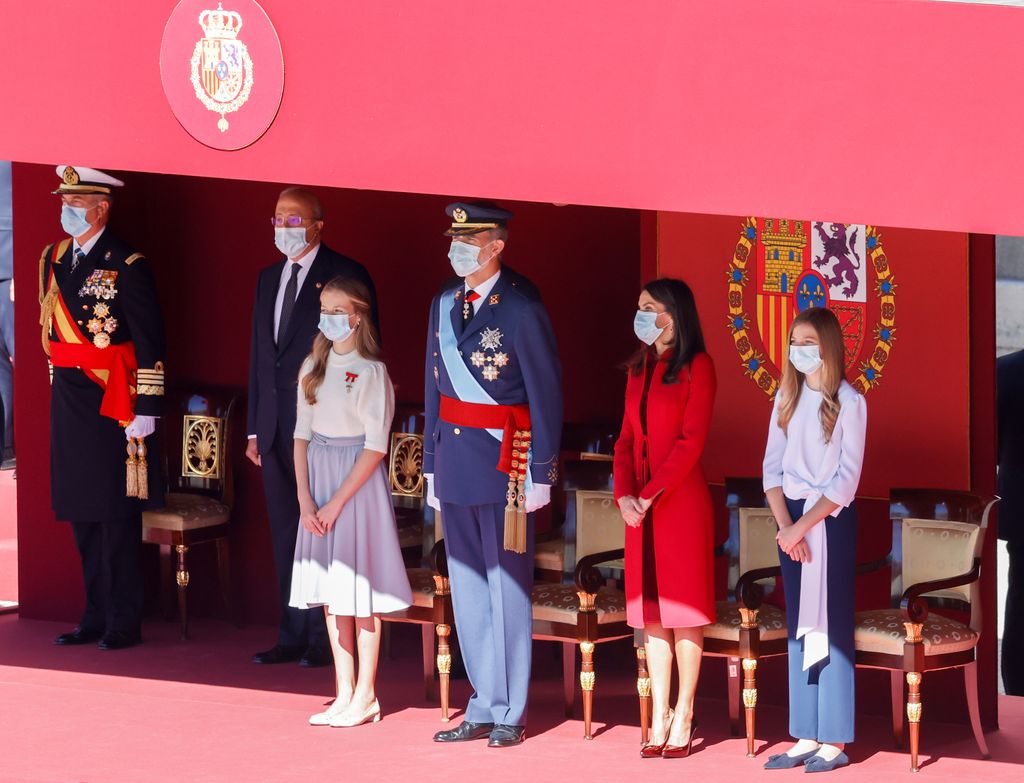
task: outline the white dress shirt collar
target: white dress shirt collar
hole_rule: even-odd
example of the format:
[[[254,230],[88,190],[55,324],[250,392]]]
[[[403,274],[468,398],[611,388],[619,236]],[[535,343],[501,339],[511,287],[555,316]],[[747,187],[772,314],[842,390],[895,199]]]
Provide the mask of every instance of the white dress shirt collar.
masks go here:
[[[76,238],[73,241],[73,251],[80,249],[86,256],[90,252],[104,232],[106,227],[104,225],[96,234],[80,246]]]
[[[472,303],[474,307],[474,313],[478,311],[483,302],[488,296],[496,284],[501,274],[500,267],[491,277],[474,287],[470,287],[468,283],[464,281],[464,294],[471,290],[475,291],[480,297]]]

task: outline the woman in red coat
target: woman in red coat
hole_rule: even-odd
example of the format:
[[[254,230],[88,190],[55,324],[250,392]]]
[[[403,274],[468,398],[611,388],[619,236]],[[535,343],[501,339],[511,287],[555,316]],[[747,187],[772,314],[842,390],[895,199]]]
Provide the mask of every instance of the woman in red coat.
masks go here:
[[[692,291],[682,280],[660,279],[648,284],[641,293],[633,329],[643,344],[629,363],[622,430],[615,447],[614,494],[626,525],[626,579],[627,619],[631,627],[643,629],[652,688],[653,714],[651,742],[642,749],[643,758],[688,756],[696,726],[692,710],[703,650],[703,626],[714,621],[713,552],[713,514],[710,494],[699,462],[709,430],[716,384],[713,364],[706,351]],[[669,706],[673,658],[678,666],[680,685],[674,711]]]

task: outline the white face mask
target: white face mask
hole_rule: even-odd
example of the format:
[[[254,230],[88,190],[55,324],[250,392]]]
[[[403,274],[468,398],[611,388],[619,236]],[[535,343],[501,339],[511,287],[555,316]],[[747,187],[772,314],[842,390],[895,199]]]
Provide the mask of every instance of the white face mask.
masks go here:
[[[458,276],[465,278],[475,273],[484,267],[491,259],[481,262],[479,258],[482,249],[478,246],[459,241],[453,240],[448,255],[453,269]]]
[[[294,258],[303,252],[309,243],[306,241],[306,229],[303,227],[279,227],[275,229],[275,244],[279,251],[289,258]]]
[[[655,341],[659,338],[664,331],[666,327],[658,327],[656,323],[659,314],[652,311],[648,311],[638,310],[634,319],[634,332],[638,339],[649,345],[653,345]]]
[[[806,375],[814,372],[821,366],[822,362],[820,355],[819,345],[808,345],[800,346],[791,344],[789,352],[789,362],[800,372]]]

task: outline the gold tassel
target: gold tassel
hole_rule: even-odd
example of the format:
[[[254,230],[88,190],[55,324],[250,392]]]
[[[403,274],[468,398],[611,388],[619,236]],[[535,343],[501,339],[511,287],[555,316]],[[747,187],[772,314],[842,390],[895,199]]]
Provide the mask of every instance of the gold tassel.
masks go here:
[[[127,442],[127,449],[128,457],[126,461],[126,497],[138,497],[138,485],[137,462],[136,454],[137,452],[137,447],[133,438],[129,438]]]
[[[512,469],[509,474],[509,487],[507,493],[507,504],[505,509],[504,530],[504,549],[520,554],[526,553],[527,535],[528,531],[525,492],[525,484],[531,435],[530,431],[516,431],[513,443],[512,462]]]
[[[138,458],[136,467],[137,475],[137,497],[141,500],[148,500],[149,496],[148,487],[148,469],[147,454],[148,450],[144,438],[137,438],[138,444],[137,450]]]

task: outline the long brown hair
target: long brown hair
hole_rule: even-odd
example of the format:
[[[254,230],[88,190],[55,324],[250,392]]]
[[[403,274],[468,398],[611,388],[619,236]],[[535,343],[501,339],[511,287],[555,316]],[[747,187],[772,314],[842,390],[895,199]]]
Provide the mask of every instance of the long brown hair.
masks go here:
[[[339,276],[334,278],[325,285],[321,294],[336,291],[346,294],[352,302],[355,313],[360,319],[355,331],[355,347],[360,356],[369,360],[379,360],[382,356],[378,331],[370,315],[370,294],[366,285],[356,279]],[[324,379],[328,360],[333,344],[322,332],[318,331],[314,340],[312,350],[307,360],[312,362],[312,367],[302,380],[302,391],[309,405],[315,405],[317,401],[316,395]]]
[[[841,327],[835,314],[827,308],[813,307],[800,312],[793,320],[789,330],[779,391],[780,399],[777,424],[788,434],[788,426],[798,403],[806,377],[790,363],[788,353],[794,330],[799,324],[807,324],[817,333],[822,363],[820,373],[820,391],[822,395],[819,416],[825,443],[830,442],[840,409],[838,392],[845,375],[845,351]]]

